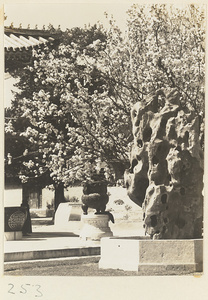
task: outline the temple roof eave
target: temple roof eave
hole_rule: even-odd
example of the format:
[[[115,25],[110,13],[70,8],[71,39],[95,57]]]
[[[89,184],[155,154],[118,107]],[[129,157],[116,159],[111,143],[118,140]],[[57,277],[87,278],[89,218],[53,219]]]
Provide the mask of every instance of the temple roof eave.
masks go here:
[[[61,32],[62,31],[52,32],[49,30],[27,29],[17,28],[4,27],[4,47],[5,51],[12,51],[18,49],[21,51],[21,49],[27,50],[26,49],[30,50],[32,46],[33,47],[38,46],[43,44],[52,43],[56,40],[60,40],[59,39]]]

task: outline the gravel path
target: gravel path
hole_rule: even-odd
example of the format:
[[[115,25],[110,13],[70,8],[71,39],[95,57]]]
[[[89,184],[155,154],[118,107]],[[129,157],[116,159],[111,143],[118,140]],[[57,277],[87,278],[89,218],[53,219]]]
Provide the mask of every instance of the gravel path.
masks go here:
[[[155,271],[154,274],[146,271],[144,272],[127,271],[110,269],[105,270],[99,269],[98,264],[100,257],[99,256],[95,257],[91,257],[75,259],[46,260],[40,261],[23,262],[13,263],[5,263],[4,274],[5,276],[9,275],[10,276],[52,276],[148,276],[177,275],[170,271],[163,273]],[[189,274],[176,274],[179,275],[190,275],[201,276],[203,273],[193,273]]]

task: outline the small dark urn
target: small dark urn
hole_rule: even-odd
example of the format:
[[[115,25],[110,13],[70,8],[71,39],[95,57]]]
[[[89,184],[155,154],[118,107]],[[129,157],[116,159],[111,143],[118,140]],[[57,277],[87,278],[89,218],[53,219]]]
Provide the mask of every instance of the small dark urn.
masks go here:
[[[103,169],[101,169],[99,173],[94,173],[91,177],[91,179],[84,182],[83,183],[83,194],[81,199],[83,204],[82,209],[84,214],[87,215],[88,208],[92,208],[96,210],[95,214],[105,214],[106,205],[109,201],[109,197],[107,193],[107,181],[105,178]]]

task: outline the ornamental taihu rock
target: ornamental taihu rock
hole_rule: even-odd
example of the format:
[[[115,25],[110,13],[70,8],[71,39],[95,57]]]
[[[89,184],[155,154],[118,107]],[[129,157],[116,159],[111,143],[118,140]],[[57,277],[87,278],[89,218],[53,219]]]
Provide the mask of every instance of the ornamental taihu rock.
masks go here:
[[[132,109],[132,120],[134,141],[131,152],[130,163],[130,167],[125,173],[125,180],[129,197],[143,209],[143,216],[145,232],[154,239],[175,239],[198,238],[202,237],[203,205],[203,198],[202,194],[203,186],[203,153],[199,139],[199,119],[194,110],[190,107],[183,107],[180,101],[180,96],[176,89],[173,89],[167,96],[161,91],[150,97],[146,103],[137,102]]]

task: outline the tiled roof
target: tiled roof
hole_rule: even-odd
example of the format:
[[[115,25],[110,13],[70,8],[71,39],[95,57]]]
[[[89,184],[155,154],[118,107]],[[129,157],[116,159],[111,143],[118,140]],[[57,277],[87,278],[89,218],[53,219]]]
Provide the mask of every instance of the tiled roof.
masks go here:
[[[44,47],[45,44],[50,45],[54,48],[59,42],[61,31],[52,29],[53,30],[49,30],[27,29],[8,27],[4,27],[4,39],[5,61],[5,71],[8,72],[12,70],[22,66],[29,63],[32,56],[32,49],[39,47]]]
[[[49,31],[40,30],[34,29],[24,29],[5,27],[4,38],[4,44],[5,50],[21,50],[21,48],[26,49],[49,42],[53,42],[57,35],[56,33],[54,37],[54,34]]]
[[[10,47],[14,49],[19,48],[25,47],[26,48],[44,43],[47,43],[47,40],[42,37],[37,38],[33,38],[32,36],[25,37],[21,35],[19,36],[12,34],[8,35],[4,34],[4,44],[5,48],[9,49]]]

